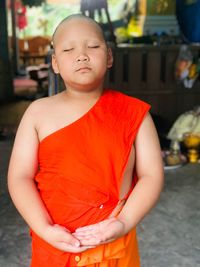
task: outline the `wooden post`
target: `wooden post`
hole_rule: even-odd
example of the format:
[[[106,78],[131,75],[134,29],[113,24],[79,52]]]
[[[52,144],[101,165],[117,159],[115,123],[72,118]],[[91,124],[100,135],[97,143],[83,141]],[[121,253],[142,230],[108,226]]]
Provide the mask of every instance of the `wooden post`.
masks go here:
[[[0,48],[1,46],[0,53],[0,99],[1,103],[2,101],[10,99],[13,95],[12,74],[11,70],[11,66],[9,57],[8,42],[7,19],[6,2],[6,0],[1,0],[0,3]]]
[[[15,0],[12,0],[10,1],[11,5],[11,10],[12,28],[12,62],[14,74],[16,75],[20,73],[19,60],[19,51],[18,38],[16,28],[16,15],[15,4]]]

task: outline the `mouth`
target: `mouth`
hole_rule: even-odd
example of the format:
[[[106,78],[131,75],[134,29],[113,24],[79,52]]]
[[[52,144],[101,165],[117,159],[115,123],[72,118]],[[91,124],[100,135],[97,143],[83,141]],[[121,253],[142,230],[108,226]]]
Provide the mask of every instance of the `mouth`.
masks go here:
[[[76,72],[87,72],[91,71],[91,68],[87,67],[81,67],[77,69]]]

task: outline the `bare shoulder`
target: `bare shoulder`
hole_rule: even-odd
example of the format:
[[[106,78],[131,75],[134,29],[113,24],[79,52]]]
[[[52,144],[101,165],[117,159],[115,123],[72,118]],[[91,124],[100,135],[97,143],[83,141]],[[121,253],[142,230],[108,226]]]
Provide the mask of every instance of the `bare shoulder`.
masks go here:
[[[26,111],[24,115],[26,118],[28,115],[29,119],[31,118],[36,122],[49,113],[54,107],[58,105],[61,98],[61,95],[59,94],[57,95],[51,96],[42,98],[34,101],[30,104]]]
[[[40,141],[44,136],[45,136],[55,129],[56,129],[56,125],[54,124],[58,123],[59,125],[59,120],[61,116],[62,112],[60,112],[60,106],[62,105],[63,101],[63,93],[59,93],[59,94],[52,96],[39,99],[34,101],[30,104],[23,117],[21,123],[23,126],[24,124],[26,128],[28,127],[32,128],[36,133]]]
[[[32,102],[29,106],[27,110],[30,113],[34,113],[35,116],[37,113],[41,113],[43,110],[43,112],[49,109],[51,109],[49,108],[53,106],[51,105],[56,105],[57,102],[58,104],[60,97],[60,95],[53,95],[55,96],[51,96],[38,99]]]

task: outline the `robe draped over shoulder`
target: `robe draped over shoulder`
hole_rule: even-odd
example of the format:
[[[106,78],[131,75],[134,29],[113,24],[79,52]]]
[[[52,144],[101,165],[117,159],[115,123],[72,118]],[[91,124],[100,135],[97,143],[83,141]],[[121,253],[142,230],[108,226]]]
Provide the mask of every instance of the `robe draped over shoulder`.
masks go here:
[[[123,175],[130,153],[132,147],[139,128],[150,107],[148,104],[140,100],[110,89],[106,89],[93,107],[79,119],[47,136],[40,142],[38,155],[39,169],[35,179],[36,184],[41,197],[54,223],[64,226],[73,233],[76,228],[100,222],[108,217],[116,206],[119,200],[120,191]],[[132,231],[125,236],[115,241],[78,254],[68,253],[63,252],[51,246],[31,231],[32,239],[32,258],[31,267],[42,267],[46,266],[51,267],[81,266],[96,267],[139,267],[139,257],[137,245],[136,232],[134,228]],[[137,183],[137,178],[135,174],[133,176],[133,184]]]

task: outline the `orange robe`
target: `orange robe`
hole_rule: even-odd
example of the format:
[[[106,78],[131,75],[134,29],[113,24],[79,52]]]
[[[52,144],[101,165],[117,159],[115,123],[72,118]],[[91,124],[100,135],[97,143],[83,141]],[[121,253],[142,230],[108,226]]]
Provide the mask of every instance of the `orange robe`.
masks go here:
[[[39,161],[39,170],[35,178],[36,183],[41,197],[54,223],[64,226],[73,233],[76,228],[96,223],[107,218],[116,206],[119,200],[119,194],[124,171],[136,136],[139,128],[150,106],[142,101],[115,91],[109,90],[105,90],[95,105],[84,115],[81,118],[49,135],[40,142],[38,155]],[[135,228],[129,234],[111,243],[99,246],[82,253],[75,254],[63,252],[53,247],[40,238],[32,231],[32,258],[31,267],[65,267],[69,266],[108,267],[140,267],[139,256]],[[133,186],[137,179],[135,173],[133,176]]]

